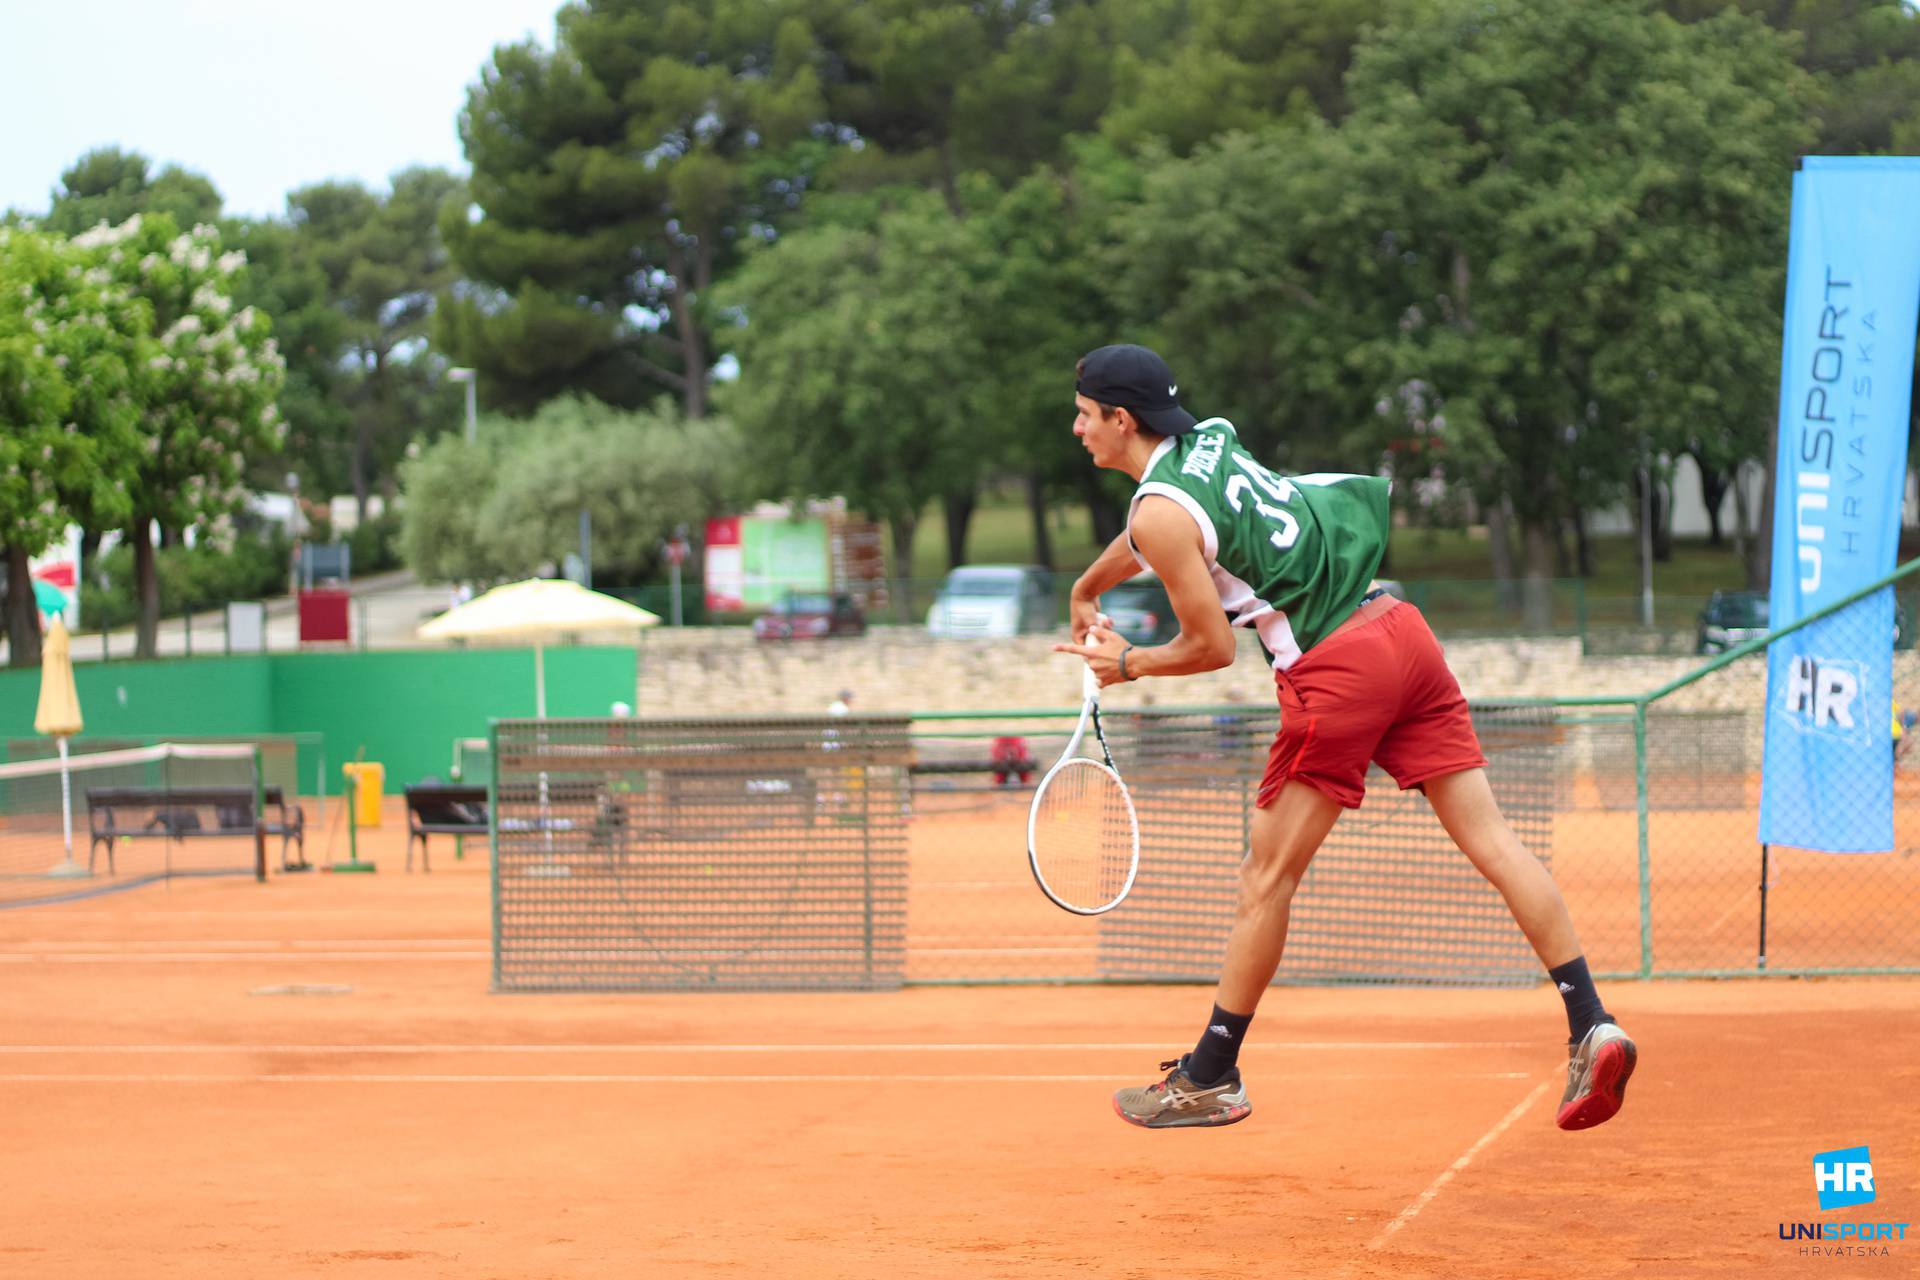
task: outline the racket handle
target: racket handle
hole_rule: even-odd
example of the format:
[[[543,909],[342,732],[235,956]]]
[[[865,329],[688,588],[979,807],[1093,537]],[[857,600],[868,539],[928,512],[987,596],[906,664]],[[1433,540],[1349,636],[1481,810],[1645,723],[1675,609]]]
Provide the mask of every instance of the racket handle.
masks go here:
[[[1100,684],[1090,665],[1083,667],[1083,700],[1098,702],[1100,694]]]

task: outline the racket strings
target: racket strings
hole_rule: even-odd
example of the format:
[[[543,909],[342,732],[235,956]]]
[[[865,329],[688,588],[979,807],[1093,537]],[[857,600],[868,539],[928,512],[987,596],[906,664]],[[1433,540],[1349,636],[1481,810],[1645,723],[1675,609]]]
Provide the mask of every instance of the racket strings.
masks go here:
[[[1048,778],[1037,801],[1032,827],[1034,864],[1046,886],[1064,903],[1083,910],[1101,909],[1126,891],[1135,866],[1137,844],[1131,808],[1119,781],[1092,760],[1071,760]]]

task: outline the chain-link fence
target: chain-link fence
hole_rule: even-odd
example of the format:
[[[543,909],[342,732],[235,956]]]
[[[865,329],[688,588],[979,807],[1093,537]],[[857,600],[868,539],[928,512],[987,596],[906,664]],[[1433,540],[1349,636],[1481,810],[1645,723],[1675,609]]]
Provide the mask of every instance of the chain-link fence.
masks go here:
[[[1920,662],[1903,646],[1884,659],[1842,661],[1843,675],[1823,684],[1811,671],[1768,684],[1769,656],[1804,629],[1808,645],[1830,652],[1870,654],[1894,628],[1896,600],[1883,584],[1794,627],[1750,641],[1666,686],[1629,700],[1565,699],[1561,704],[1561,793],[1552,842],[1553,863],[1596,971],[1648,975],[1920,971],[1920,779],[1907,755],[1907,708],[1920,708]],[[1761,843],[1762,780],[1771,768],[1779,812],[1804,830],[1820,808],[1829,827],[1839,818],[1871,820],[1888,833],[1875,852],[1839,853]],[[1856,768],[1816,781],[1792,748],[1797,737],[1829,731],[1853,740],[1865,753]],[[1768,696],[1781,703],[1773,760],[1766,759]]]
[[[1092,920],[1058,911],[1030,881],[1024,830],[1033,787],[1065,745],[1075,712],[1017,710],[888,717],[512,722],[497,728],[489,763],[496,779],[497,969],[502,986],[872,986],[940,982],[1213,981],[1233,919],[1239,863],[1276,713],[1244,706],[1113,711],[1104,718],[1117,765],[1133,792],[1141,823],[1142,867],[1133,895],[1115,912]],[[1886,751],[1879,781],[1866,769],[1820,802],[1839,811],[1891,811],[1890,850],[1848,855],[1760,845],[1757,821],[1765,745],[1766,637],[1739,647],[1668,686],[1635,697],[1476,704],[1473,711],[1502,811],[1563,888],[1594,971],[1612,976],[1920,971],[1920,783],[1894,729],[1905,706],[1920,709],[1920,662],[1896,652],[1887,724],[1858,726]],[[1423,799],[1374,771],[1364,807],[1341,818],[1297,894],[1281,981],[1500,984],[1537,982],[1541,969],[1501,901],[1451,843]],[[1809,705],[1831,718],[1887,704],[1866,664],[1847,681],[1807,682]],[[1823,627],[1890,625],[1887,596],[1852,602]]]

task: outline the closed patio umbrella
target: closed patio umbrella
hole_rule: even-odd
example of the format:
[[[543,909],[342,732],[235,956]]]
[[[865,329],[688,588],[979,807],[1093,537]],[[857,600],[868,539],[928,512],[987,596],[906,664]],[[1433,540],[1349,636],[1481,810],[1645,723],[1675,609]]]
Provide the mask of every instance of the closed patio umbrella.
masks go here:
[[[66,858],[50,874],[61,876],[78,876],[88,874],[73,858],[71,798],[68,768],[68,739],[84,728],[72,667],[69,636],[61,614],[55,611],[43,645],[41,682],[34,726],[37,733],[56,738],[61,762],[62,816]]]

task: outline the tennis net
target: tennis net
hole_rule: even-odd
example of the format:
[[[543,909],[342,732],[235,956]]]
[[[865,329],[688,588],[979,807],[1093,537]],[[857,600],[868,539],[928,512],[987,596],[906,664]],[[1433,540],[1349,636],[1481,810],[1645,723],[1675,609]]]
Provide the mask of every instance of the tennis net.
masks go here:
[[[264,823],[258,820],[264,798],[257,747],[245,744],[162,744],[0,764],[0,907],[83,897],[179,876],[249,874],[264,878]]]

